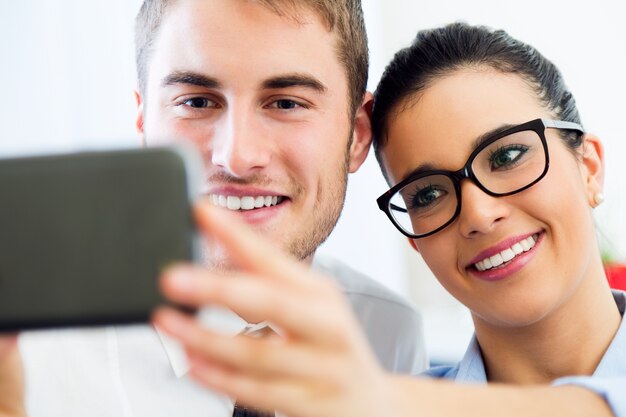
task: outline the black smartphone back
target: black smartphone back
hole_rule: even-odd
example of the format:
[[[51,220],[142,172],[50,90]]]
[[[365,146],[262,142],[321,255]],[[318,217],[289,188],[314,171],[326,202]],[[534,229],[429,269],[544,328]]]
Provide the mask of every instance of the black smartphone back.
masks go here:
[[[196,256],[196,242],[191,207],[200,175],[198,161],[189,150],[177,148],[151,148],[0,160],[0,331],[8,331],[61,326],[114,324],[146,321],[154,307],[163,303],[156,281],[160,271],[167,265],[177,261],[193,261]]]

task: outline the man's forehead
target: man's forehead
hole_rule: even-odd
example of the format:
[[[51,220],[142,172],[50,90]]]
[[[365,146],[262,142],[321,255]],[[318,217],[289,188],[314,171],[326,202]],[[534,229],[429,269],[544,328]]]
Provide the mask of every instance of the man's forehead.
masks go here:
[[[334,21],[327,9],[319,5],[324,2],[316,1],[294,0],[182,0],[170,0],[166,8],[162,17],[162,22],[169,15],[176,11],[191,11],[197,15],[203,9],[199,6],[205,6],[207,3],[211,5],[210,9],[215,9],[219,2],[227,2],[232,6],[247,6],[252,10],[256,7],[260,8],[265,11],[288,23],[301,26],[308,25],[320,25],[329,33],[334,32]]]
[[[241,43],[249,43],[267,50],[272,50],[287,32],[291,37],[291,44],[299,45],[307,34],[312,34],[316,37],[312,40],[319,48],[323,48],[325,42],[334,48],[336,44],[336,35],[322,20],[318,12],[306,9],[298,9],[297,14],[285,14],[275,10],[259,1],[249,0],[178,0],[172,6],[168,8],[161,22],[160,29],[156,36],[155,44],[164,32],[169,32],[170,38],[176,39],[180,46],[188,44],[187,40],[195,36],[211,35],[204,39],[208,45],[216,45],[225,40],[234,39]],[[246,33],[254,33],[255,37],[245,37]]]
[[[153,45],[153,55],[149,73],[162,85],[172,84],[172,78],[181,81],[180,73],[195,76],[187,79],[211,78],[214,84],[224,85],[238,80],[255,84],[255,88],[277,86],[281,83],[307,86],[322,92],[326,90],[329,78],[334,78],[333,73],[343,75],[343,68],[336,53],[334,36],[320,23],[296,23],[276,14],[257,2],[248,0],[227,0],[249,6],[240,8],[225,4],[223,0],[201,1],[179,0],[164,21],[159,34]],[[263,8],[263,14],[247,7]],[[207,7],[218,2],[220,7]]]

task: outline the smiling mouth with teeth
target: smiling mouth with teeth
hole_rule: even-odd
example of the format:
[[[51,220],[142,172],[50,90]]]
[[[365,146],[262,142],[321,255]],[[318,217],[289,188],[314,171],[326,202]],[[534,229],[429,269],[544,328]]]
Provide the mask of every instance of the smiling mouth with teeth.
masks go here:
[[[235,211],[246,211],[275,206],[281,203],[285,198],[281,196],[244,196],[240,197],[234,196],[229,196],[214,194],[210,194],[209,199],[213,205],[229,209]]]
[[[477,270],[482,272],[485,271],[503,266],[516,257],[532,249],[535,245],[539,237],[539,234],[535,234],[516,243],[510,247],[490,257],[488,257],[474,264],[474,266]]]

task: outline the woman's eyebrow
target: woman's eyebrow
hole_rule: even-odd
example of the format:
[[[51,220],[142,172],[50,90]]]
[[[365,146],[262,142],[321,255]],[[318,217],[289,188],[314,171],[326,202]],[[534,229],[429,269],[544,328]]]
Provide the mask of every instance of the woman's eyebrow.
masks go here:
[[[511,124],[504,124],[487,132],[482,134],[474,140],[471,144],[471,151],[478,148],[485,142],[495,135],[500,133],[517,125]]]
[[[436,170],[437,168],[436,166],[430,163],[425,163],[419,165],[415,168],[402,177],[402,181],[410,177],[413,177],[427,172]]]
[[[507,130],[518,125],[510,124],[504,124],[487,132],[482,134],[474,140],[471,144],[470,153],[481,145],[495,135]],[[402,180],[423,174],[429,171],[433,171],[438,169],[434,163],[430,162],[425,163],[421,164],[403,176]]]

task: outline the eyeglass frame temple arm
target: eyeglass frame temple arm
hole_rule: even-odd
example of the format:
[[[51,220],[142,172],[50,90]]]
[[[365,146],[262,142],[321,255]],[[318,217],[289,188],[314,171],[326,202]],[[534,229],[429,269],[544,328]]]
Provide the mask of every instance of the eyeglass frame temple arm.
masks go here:
[[[564,121],[558,121],[554,120],[542,119],[544,123],[547,128],[568,129],[577,131],[584,132],[584,130],[580,124],[572,122]]]

